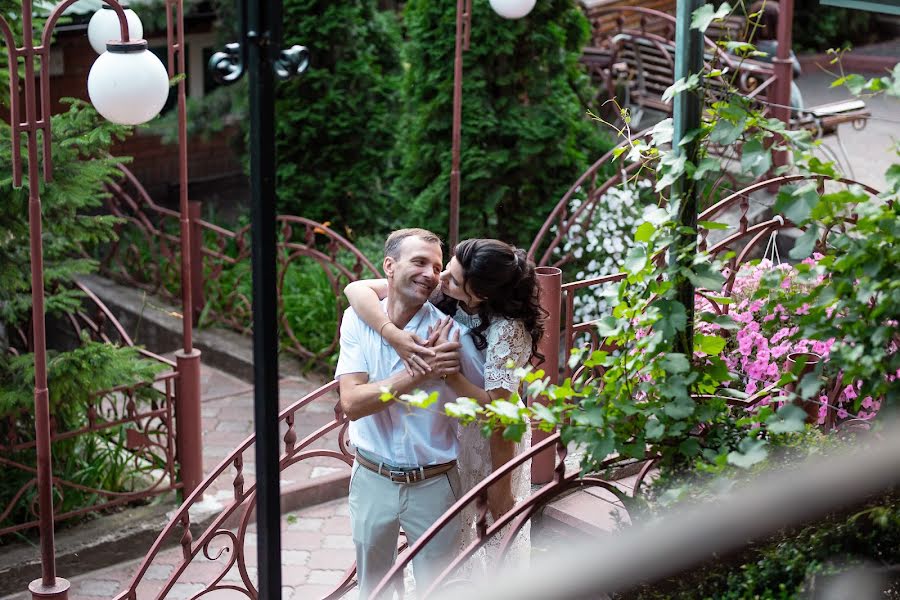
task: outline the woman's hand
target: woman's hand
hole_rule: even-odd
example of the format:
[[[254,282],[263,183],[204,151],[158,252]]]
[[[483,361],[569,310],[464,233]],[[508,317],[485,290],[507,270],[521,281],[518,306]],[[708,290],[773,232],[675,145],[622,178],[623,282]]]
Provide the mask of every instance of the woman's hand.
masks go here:
[[[431,348],[427,347],[428,341],[424,341],[413,333],[401,329],[392,323],[384,325],[382,333],[384,340],[391,345],[401,358],[408,374],[413,377],[428,374],[431,368],[423,357],[432,357],[436,354]]]

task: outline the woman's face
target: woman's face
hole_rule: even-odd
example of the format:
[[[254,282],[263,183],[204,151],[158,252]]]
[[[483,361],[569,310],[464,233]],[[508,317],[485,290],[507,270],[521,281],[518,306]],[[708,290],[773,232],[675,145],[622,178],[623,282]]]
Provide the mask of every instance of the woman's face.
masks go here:
[[[444,295],[459,301],[471,308],[478,306],[483,300],[470,293],[465,284],[462,267],[457,259],[453,256],[440,276],[441,286],[441,290]]]

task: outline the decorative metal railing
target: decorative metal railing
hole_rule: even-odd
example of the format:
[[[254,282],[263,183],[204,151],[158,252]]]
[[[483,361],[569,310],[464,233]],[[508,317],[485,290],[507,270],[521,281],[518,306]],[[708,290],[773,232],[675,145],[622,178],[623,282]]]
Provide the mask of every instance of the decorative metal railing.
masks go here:
[[[751,225],[748,218],[751,194],[764,190],[771,191],[785,185],[815,182],[820,191],[824,191],[826,184],[856,185],[875,197],[878,191],[862,183],[846,179],[837,179],[821,176],[791,175],[757,182],[727,196],[699,214],[699,222],[714,222],[725,217],[734,223],[725,231],[716,230],[717,240],[711,240],[711,230],[700,227],[698,236],[700,249],[708,250],[714,256],[732,252],[733,256],[724,263],[729,275],[722,290],[714,290],[715,296],[730,295],[739,269],[748,260],[761,257],[762,251],[774,232],[798,226],[779,216]],[[601,342],[595,328],[596,320],[603,316],[599,314],[592,320],[578,322],[575,313],[575,298],[578,293],[597,293],[602,287],[622,280],[627,274],[617,273],[595,278],[565,283],[561,286],[562,324],[561,356],[568,356],[572,348],[587,347],[593,350],[600,349]],[[570,220],[560,219],[556,209],[548,221],[562,223],[544,255],[546,261],[551,255],[551,251],[565,236],[566,228],[574,222],[575,214]],[[589,210],[603,210],[602,201],[603,196],[602,192],[589,195],[593,204]],[[821,250],[826,244],[829,231],[824,231],[817,243]],[[728,304],[720,305],[710,300],[715,310],[728,313]],[[566,365],[561,375],[568,377],[575,373]],[[539,235],[551,231],[546,222]],[[532,251],[542,243],[538,237],[532,246]],[[853,223],[853,216],[847,215],[846,224]],[[562,202],[556,207],[561,212],[565,206]],[[578,210],[589,211],[585,204]],[[618,181],[621,174],[611,178]],[[608,189],[605,184],[598,189]]]
[[[54,520],[58,521],[143,500],[181,488],[176,469],[175,386],[178,377],[174,362],[139,348],[140,354],[170,367],[151,382],[133,385],[123,385],[93,393],[84,406],[65,408],[78,414],[65,420],[77,424],[60,430],[55,408],[51,413],[51,442],[58,462],[68,454],[59,450],[64,446],[86,452],[90,449],[104,453],[111,463],[123,466],[121,477],[105,477],[106,485],[88,485],[58,476],[60,469],[55,469],[53,488],[56,495]],[[32,408],[22,408],[0,415],[0,463],[4,470],[6,483],[14,481],[17,488],[0,508],[0,524],[14,520],[10,525],[0,526],[1,536],[38,526],[36,450]],[[132,340],[106,306],[84,285],[76,283],[86,299],[85,308],[65,315],[64,322],[70,326],[76,340],[84,335],[93,340],[133,347]],[[77,501],[67,502],[67,494],[77,496]],[[27,339],[21,330],[16,335],[23,341]]]
[[[485,559],[484,572],[492,572],[501,566],[521,529],[549,502],[575,488],[600,487],[613,494],[622,504],[622,513],[627,516],[633,499],[640,491],[646,477],[653,467],[653,461],[646,461],[641,468],[630,495],[621,488],[598,477],[583,477],[577,469],[567,473],[565,460],[568,450],[561,440],[560,434],[556,433],[515,457],[476,486],[461,498],[405,552],[400,555],[392,568],[373,591],[372,597],[376,597],[391,586],[396,584],[404,569],[421,549],[445,527],[454,522],[454,518],[473,503],[478,516],[475,525],[475,538],[464,548],[427,589],[416,597],[427,598],[441,587],[453,584],[452,576],[458,573],[468,559],[493,538],[499,536],[501,541]],[[555,451],[557,460],[553,478],[549,483],[543,485],[492,524],[488,525],[488,489],[498,481],[518,468],[527,468],[527,462],[541,452]],[[604,462],[603,467],[610,467],[623,461],[617,458],[611,458]]]
[[[248,530],[255,507],[256,485],[249,465],[253,463],[255,435],[251,435],[209,473],[200,486],[189,495],[160,534],[140,565],[128,588],[115,597],[132,600],[145,597],[141,592],[148,571],[155,563],[164,547],[173,543],[180,544],[183,559],[173,567],[167,581],[152,583],[154,597],[164,598],[193,562],[203,562],[210,573],[206,587],[191,597],[196,598],[218,590],[238,591],[250,598],[257,598],[257,584],[251,576],[245,551]],[[346,467],[347,476],[354,457],[346,446],[347,420],[336,404],[337,381],[332,381],[298,400],[280,413],[279,420],[283,431],[280,470],[284,472],[303,462],[315,462]],[[216,488],[231,488],[231,499],[225,502],[225,506],[197,536],[192,531],[192,511],[205,494]]]
[[[346,304],[342,292],[345,284],[360,278],[381,276],[375,266],[345,238],[324,225],[301,217],[281,215],[278,219],[278,288],[282,349],[302,359],[324,361],[337,349],[340,319]],[[101,259],[101,273],[115,280],[159,295],[174,303],[180,302],[180,256],[179,213],[156,204],[125,166],[120,166],[124,176],[121,183],[111,183],[107,207],[110,213],[125,220],[117,229],[120,240],[109,246]],[[250,227],[230,230],[201,219],[200,203],[192,202],[190,218],[192,245],[191,249],[193,318],[196,323],[221,325],[245,334],[251,333]],[[309,279],[299,280],[302,270],[306,277],[319,278],[317,285],[322,291],[317,320],[334,322],[332,335],[307,335],[301,329],[299,312],[294,305],[301,295],[310,293]]]

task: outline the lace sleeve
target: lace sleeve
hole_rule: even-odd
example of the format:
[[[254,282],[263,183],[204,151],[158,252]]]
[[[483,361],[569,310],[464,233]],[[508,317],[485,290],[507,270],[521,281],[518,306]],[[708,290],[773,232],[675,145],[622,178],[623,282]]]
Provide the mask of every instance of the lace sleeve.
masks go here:
[[[493,321],[487,330],[487,343],[484,372],[485,389],[489,391],[494,389],[503,388],[511,393],[518,391],[520,379],[512,369],[507,368],[507,364],[510,360],[518,367],[525,366],[531,355],[531,337],[524,324],[521,320],[511,320],[500,318]]]

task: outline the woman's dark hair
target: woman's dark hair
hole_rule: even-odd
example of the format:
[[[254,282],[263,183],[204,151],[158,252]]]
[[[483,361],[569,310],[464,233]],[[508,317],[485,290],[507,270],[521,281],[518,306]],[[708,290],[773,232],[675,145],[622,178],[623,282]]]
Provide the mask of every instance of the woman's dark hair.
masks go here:
[[[532,355],[543,361],[544,357],[536,348],[544,330],[543,322],[547,312],[539,305],[539,295],[534,263],[528,260],[526,252],[499,240],[493,239],[471,239],[460,242],[454,249],[454,255],[462,268],[465,288],[469,293],[483,299],[477,310],[481,323],[471,331],[477,349],[484,350],[488,344],[484,333],[489,326],[493,317],[502,317],[522,320],[532,339]],[[445,296],[437,302],[438,308],[451,315],[456,311],[457,302]]]

